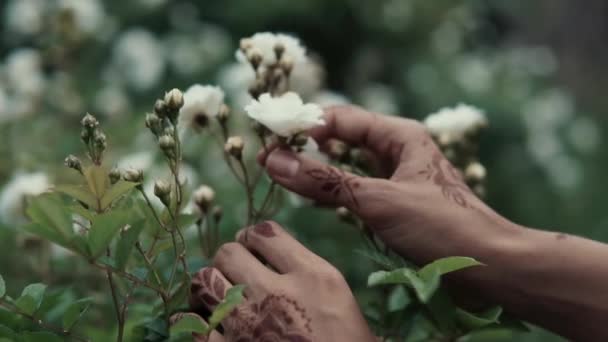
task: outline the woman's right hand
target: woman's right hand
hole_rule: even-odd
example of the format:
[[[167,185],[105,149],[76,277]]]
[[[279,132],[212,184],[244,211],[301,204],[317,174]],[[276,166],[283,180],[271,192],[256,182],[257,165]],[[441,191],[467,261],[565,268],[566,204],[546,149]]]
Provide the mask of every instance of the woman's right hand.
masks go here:
[[[260,159],[272,179],[289,190],[321,203],[346,207],[358,216],[391,248],[412,260],[422,264],[441,257],[456,255],[469,255],[483,260],[484,256],[503,244],[507,237],[519,232],[520,228],[497,215],[473,194],[463,181],[460,174],[443,156],[424,126],[417,121],[371,113],[359,108],[350,106],[340,106],[326,109],[325,116],[326,125],[315,128],[309,133],[322,146],[331,139],[337,139],[351,145],[370,150],[375,158],[384,166],[388,178],[376,178],[360,177],[287,150],[276,148]]]

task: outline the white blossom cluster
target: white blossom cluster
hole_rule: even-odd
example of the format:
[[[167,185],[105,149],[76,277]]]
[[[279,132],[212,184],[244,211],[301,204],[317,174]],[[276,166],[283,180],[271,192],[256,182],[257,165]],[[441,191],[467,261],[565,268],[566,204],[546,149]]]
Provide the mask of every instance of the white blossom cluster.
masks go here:
[[[7,223],[20,223],[24,218],[26,201],[28,196],[35,196],[48,190],[51,185],[48,176],[43,172],[29,173],[17,171],[13,176],[8,183],[4,185],[2,192],[0,192],[0,219]]]
[[[460,104],[452,108],[444,108],[435,113],[429,115],[424,121],[424,123],[432,135],[439,137],[446,136],[456,140],[461,139],[470,133],[475,133],[480,129],[487,125],[487,120],[483,112],[477,108],[469,105]]]

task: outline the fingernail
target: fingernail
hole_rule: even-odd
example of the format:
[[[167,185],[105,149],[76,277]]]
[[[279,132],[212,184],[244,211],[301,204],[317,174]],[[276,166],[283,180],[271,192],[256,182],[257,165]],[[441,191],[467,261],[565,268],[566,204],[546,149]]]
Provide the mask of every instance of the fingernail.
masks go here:
[[[283,178],[290,178],[296,175],[298,171],[300,164],[299,160],[295,156],[293,152],[281,149],[277,149],[271,152],[266,161],[266,167],[268,172],[273,175]]]

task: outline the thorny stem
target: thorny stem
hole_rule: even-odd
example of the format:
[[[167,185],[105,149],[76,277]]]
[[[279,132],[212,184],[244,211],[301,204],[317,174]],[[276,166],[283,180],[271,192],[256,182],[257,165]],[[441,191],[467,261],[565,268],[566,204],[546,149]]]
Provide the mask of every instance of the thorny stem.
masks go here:
[[[6,309],[30,320],[34,323],[43,328],[54,332],[58,334],[63,336],[68,337],[74,340],[84,342],[89,342],[86,338],[73,334],[69,330],[65,330],[59,327],[41,320],[32,315],[27,314],[23,312],[13,305],[7,302],[0,299],[0,305]]]

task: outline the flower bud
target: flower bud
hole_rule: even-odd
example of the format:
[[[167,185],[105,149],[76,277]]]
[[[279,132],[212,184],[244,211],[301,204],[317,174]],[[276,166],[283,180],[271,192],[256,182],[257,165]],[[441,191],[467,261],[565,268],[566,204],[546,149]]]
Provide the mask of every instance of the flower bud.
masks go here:
[[[155,135],[159,135],[161,131],[162,122],[160,117],[157,115],[153,113],[148,113],[147,115],[146,113],[145,123],[146,127],[150,129]]]
[[[184,104],[184,99],[183,94],[179,89],[175,88],[166,93],[165,94],[164,101],[167,105],[170,110],[178,111]]]
[[[250,63],[254,69],[255,70],[257,70],[261,63],[262,63],[263,57],[261,53],[258,49],[252,49],[247,52],[247,58]]]
[[[354,217],[353,215],[347,208],[343,207],[339,207],[336,209],[336,213],[338,217],[341,221],[350,223],[354,222]]]
[[[141,183],[143,180],[143,170],[134,168],[129,168],[124,171],[123,178],[125,181],[137,183]]]
[[[161,149],[167,152],[167,151],[171,151],[174,149],[175,145],[176,144],[174,139],[171,135],[167,135],[165,134],[160,137],[158,142]]]
[[[220,108],[220,110],[217,116],[218,121],[222,124],[225,124],[227,121],[229,117],[230,112],[230,108],[225,104],[222,104]]]
[[[86,129],[90,131],[91,131],[99,126],[99,122],[98,121],[94,116],[89,113],[87,113],[83,118],[81,121],[81,125]]]
[[[240,160],[242,157],[242,153],[244,146],[244,142],[241,136],[233,136],[228,138],[224,146],[225,152],[229,154],[235,158]]]
[[[305,145],[308,141],[308,137],[306,134],[302,133],[298,133],[291,138],[290,145],[301,147]]]
[[[158,117],[162,118],[167,116],[168,112],[168,107],[165,101],[160,99],[158,99],[155,103],[154,108],[154,112]]]
[[[221,207],[219,206],[214,206],[212,209],[212,216],[216,224],[218,224],[221,220],[223,215],[223,211]]]
[[[274,46],[274,50],[276,57],[277,61],[280,60],[283,55],[283,54],[285,51],[285,46],[281,43],[276,43]]]
[[[253,43],[252,42],[251,38],[244,38],[240,40],[240,44],[239,45],[241,51],[244,52],[245,52],[251,48]]]
[[[286,75],[288,76],[290,75],[292,71],[294,66],[294,62],[292,58],[290,57],[285,56],[280,62],[280,66],[283,70]]]
[[[261,79],[256,79],[254,83],[250,85],[248,90],[250,95],[255,99],[259,99],[258,98],[262,93],[264,93],[266,86],[265,82]]]
[[[171,186],[171,184],[163,180],[156,180],[154,186],[154,193],[161,201],[161,202],[167,206],[169,206],[170,202]]]
[[[108,175],[110,180],[111,184],[115,184],[116,183],[121,179],[122,175],[122,174],[121,170],[115,167],[111,169]]]
[[[94,143],[96,148],[103,151],[107,146],[107,140],[106,135],[102,132],[97,131],[94,136]]]
[[[167,135],[173,137],[175,134],[175,128],[172,126],[166,126],[163,131],[163,135]]]
[[[473,162],[468,165],[465,170],[465,179],[468,181],[479,182],[483,181],[486,177],[487,171],[486,173],[486,169],[481,163],[477,162]]]
[[[65,158],[64,163],[66,167],[71,168],[80,172],[81,174],[82,172],[82,165],[80,159],[73,155],[69,155]]]
[[[342,161],[347,157],[349,153],[349,149],[348,147],[344,142],[336,140],[330,140],[328,144],[327,145],[328,149],[327,152],[330,157],[335,160]]]
[[[90,140],[91,136],[91,132],[87,129],[83,129],[81,132],[81,140],[82,140],[84,144],[88,144]]]
[[[442,133],[437,137],[437,141],[440,146],[447,146],[453,143],[454,142],[452,136],[448,133]]]
[[[215,197],[215,191],[210,187],[206,185],[201,185],[193,194],[193,198],[194,202],[199,208],[203,213],[206,213],[210,205],[213,201]]]

